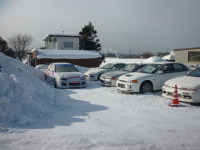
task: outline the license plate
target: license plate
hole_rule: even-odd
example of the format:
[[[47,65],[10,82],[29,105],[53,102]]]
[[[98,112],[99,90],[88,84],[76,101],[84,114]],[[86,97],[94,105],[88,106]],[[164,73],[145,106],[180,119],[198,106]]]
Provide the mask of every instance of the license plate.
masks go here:
[[[79,83],[79,81],[72,81],[69,83]]]

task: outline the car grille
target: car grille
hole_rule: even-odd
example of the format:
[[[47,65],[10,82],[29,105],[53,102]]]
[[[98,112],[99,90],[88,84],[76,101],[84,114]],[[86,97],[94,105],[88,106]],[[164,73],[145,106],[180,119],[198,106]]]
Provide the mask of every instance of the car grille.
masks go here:
[[[174,92],[173,94],[173,92],[169,92],[163,91],[163,95],[164,94],[171,97],[172,99],[173,97]],[[178,94],[178,97],[181,98],[182,97],[181,94]]]
[[[118,83],[118,87],[123,88],[125,88],[125,84],[122,84]]]
[[[118,80],[122,82],[127,82],[123,80],[122,80]]]

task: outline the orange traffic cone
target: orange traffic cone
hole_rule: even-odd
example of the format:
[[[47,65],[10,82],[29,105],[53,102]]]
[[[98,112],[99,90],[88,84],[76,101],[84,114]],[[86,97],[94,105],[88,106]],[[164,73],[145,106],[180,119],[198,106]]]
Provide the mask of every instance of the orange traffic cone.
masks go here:
[[[177,85],[175,85],[174,89],[173,98],[171,102],[172,103],[168,105],[170,106],[175,107],[179,107],[182,105],[179,104],[178,95],[177,89]]]

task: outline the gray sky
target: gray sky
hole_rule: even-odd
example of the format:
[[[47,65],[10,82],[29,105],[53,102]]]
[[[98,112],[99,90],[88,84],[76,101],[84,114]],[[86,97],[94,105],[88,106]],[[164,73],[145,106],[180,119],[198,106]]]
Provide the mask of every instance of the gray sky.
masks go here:
[[[0,0],[0,34],[5,40],[15,34],[20,33],[25,33],[30,34],[35,38],[30,48],[36,48],[44,46],[42,39],[45,35],[53,33],[62,34],[63,29],[66,34],[78,34],[84,25],[87,25],[89,21],[93,24],[98,33],[98,36],[103,49],[112,51],[129,53],[131,49],[131,53],[170,51],[173,49],[177,48],[200,47],[200,0]]]

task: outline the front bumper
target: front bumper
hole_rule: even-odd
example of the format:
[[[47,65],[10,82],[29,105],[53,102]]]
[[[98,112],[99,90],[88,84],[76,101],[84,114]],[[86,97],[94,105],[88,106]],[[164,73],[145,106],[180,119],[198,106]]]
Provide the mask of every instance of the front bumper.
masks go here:
[[[177,88],[178,96],[179,101],[190,103],[199,103],[200,101],[200,91],[189,91],[178,89]],[[162,90],[162,96],[167,97],[165,98],[173,99],[173,97],[174,89],[170,87],[164,87],[163,85]]]
[[[136,92],[140,92],[140,84],[138,83],[128,83],[118,80],[117,79],[116,87],[117,85],[117,89],[123,92],[132,93]]]
[[[70,79],[71,80],[67,79],[69,80],[57,80],[57,87],[60,88],[81,88],[86,87],[86,81],[84,80],[78,80],[72,79],[74,80]]]
[[[111,87],[116,87],[116,81],[118,80],[114,80],[105,78],[100,78],[101,84],[105,86],[111,86],[109,87],[113,86]]]
[[[85,75],[85,79],[90,81],[94,81],[97,80],[97,78],[96,80],[94,75]]]

